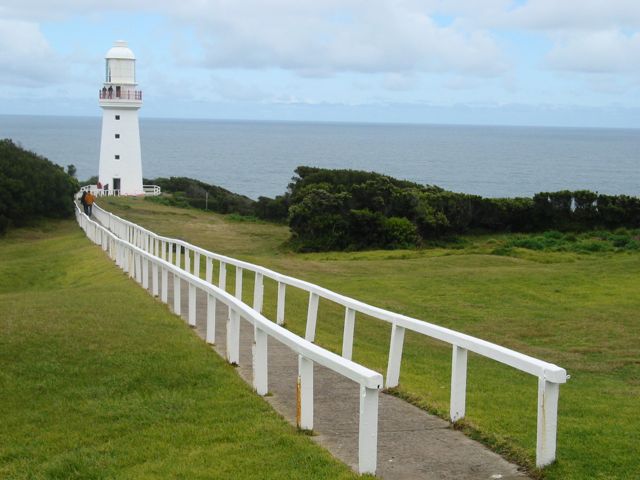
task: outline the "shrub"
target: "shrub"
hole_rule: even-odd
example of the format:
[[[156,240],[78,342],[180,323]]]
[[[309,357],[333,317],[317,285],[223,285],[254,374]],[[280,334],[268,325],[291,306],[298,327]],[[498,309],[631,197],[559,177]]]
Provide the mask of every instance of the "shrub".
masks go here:
[[[63,167],[57,165],[45,158],[18,146],[9,139],[0,140],[0,235],[12,225],[19,226],[24,225],[38,217],[48,217],[61,218],[73,215],[74,210],[73,201],[74,194],[79,190],[78,182],[64,171]]]
[[[517,240],[513,245],[523,248],[560,250],[568,248],[564,242],[575,242],[577,237],[562,233],[587,231],[596,228],[637,228],[640,223],[640,200],[634,197],[599,195],[593,192],[581,190],[537,193],[533,198],[487,199],[479,196],[446,191],[438,187],[399,180],[378,173],[347,170],[332,170],[299,166],[285,196],[260,200],[262,215],[276,217],[283,214],[286,208],[295,209],[296,215],[289,215],[291,231],[304,248],[387,248],[395,242],[386,237],[385,219],[403,218],[403,225],[412,224],[418,238],[413,244],[427,239],[431,241],[472,231],[507,232],[546,232],[540,237]],[[315,198],[319,189],[328,195],[341,198],[340,208],[336,209],[333,204],[322,201],[312,209],[308,204],[304,208],[306,222],[315,214],[332,219],[336,227],[319,233],[324,239],[316,241],[304,222],[300,220],[300,206],[306,202],[309,195]],[[328,242],[329,235],[342,236]],[[622,246],[624,241],[620,238],[615,241]],[[279,212],[270,215],[270,209]]]
[[[419,243],[419,237],[416,226],[406,218],[396,217],[385,218],[383,225],[384,245],[385,248],[411,248],[417,246]]]
[[[182,201],[195,208],[211,210],[220,213],[237,213],[241,215],[253,215],[255,202],[249,198],[245,196],[233,193],[221,187],[207,184],[197,180],[185,177],[172,177],[168,178],[160,178],[144,180],[160,186],[163,192],[169,192],[173,193],[182,192]]]

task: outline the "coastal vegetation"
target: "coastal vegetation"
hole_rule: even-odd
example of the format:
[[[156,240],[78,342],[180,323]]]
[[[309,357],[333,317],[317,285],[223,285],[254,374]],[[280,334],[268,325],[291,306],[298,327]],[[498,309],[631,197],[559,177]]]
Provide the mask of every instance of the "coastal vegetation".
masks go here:
[[[182,238],[201,247],[272,268],[372,304],[482,338],[565,367],[572,378],[561,387],[557,462],[540,472],[534,469],[537,385],[536,379],[475,355],[469,355],[467,418],[457,426],[502,454],[529,468],[530,474],[550,480],[596,478],[620,479],[633,478],[640,469],[640,424],[636,421],[637,400],[640,396],[640,346],[640,298],[637,293],[640,252],[636,249],[639,230],[527,233],[495,233],[457,236],[454,240],[429,240],[427,248],[338,252],[296,253],[283,246],[291,234],[286,226],[260,221],[243,221],[194,209],[178,209],[137,199],[121,198],[100,201],[108,210],[166,236]],[[393,392],[446,419],[448,412],[451,352],[450,346],[407,332],[399,388]],[[353,360],[384,373],[388,354],[390,325],[357,315]],[[340,353],[344,312],[333,303],[320,301],[317,344]],[[286,328],[304,335],[308,294],[288,288],[286,300]],[[277,288],[274,282],[265,282],[265,315],[274,319]],[[252,275],[245,270],[243,300],[251,305]],[[228,268],[228,289],[233,292],[234,269]]]
[[[8,139],[0,139],[0,236],[10,227],[26,225],[41,217],[62,218],[71,216],[73,212],[73,197],[79,188],[78,183],[72,175],[73,169],[69,168],[69,173],[65,172],[63,168],[43,157],[20,147]]]
[[[288,224],[292,234],[290,246],[300,251],[320,251],[410,248],[421,246],[430,241],[448,239],[454,236],[472,233],[543,232],[550,230],[565,232],[640,228],[640,198],[624,195],[606,195],[588,191],[541,192],[530,198],[484,198],[480,196],[448,191],[436,186],[418,184],[371,172],[298,167],[285,193],[274,198],[261,197],[256,201],[189,178],[151,179],[173,195],[149,200],[174,206],[204,208],[206,192],[210,210],[220,213],[233,213]]]
[[[0,479],[186,478],[237,479],[354,479],[358,476],[279,416],[214,352],[161,303],[156,301],[111,263],[101,250],[89,242],[73,220],[44,220],[31,227],[11,229],[0,242],[0,440]]]

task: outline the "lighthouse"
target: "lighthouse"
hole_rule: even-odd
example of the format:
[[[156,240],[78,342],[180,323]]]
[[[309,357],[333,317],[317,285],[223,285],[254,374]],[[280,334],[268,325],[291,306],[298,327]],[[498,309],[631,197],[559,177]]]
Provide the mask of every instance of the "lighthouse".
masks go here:
[[[105,57],[105,77],[103,86],[99,91],[99,104],[103,111],[99,167],[99,181],[108,194],[123,195],[139,195],[144,193],[143,188],[138,111],[142,105],[142,91],[136,89],[135,56],[125,41],[116,41]]]

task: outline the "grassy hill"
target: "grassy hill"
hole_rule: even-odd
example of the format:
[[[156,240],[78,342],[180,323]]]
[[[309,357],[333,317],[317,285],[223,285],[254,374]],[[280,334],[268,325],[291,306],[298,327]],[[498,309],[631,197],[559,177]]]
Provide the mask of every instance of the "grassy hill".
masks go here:
[[[266,223],[242,221],[238,216],[222,216],[190,209],[172,208],[137,199],[110,199],[105,204],[111,211],[164,235],[181,238],[208,249],[247,260],[305,279],[372,304],[465,332],[563,366],[572,376],[569,383],[561,387],[557,462],[541,474],[548,479],[635,478],[640,470],[640,423],[637,419],[640,377],[640,297],[638,290],[640,270],[640,251],[614,248],[594,232],[577,239],[586,248],[572,248],[565,252],[521,247],[546,241],[540,238],[503,235],[463,238],[458,243],[421,250],[374,251],[351,253],[294,254],[281,247],[289,235],[288,228]],[[471,354],[469,360],[466,430],[498,451],[531,467],[535,454],[537,379]],[[421,406],[446,417],[448,410],[451,347],[407,332],[399,393]],[[390,331],[390,325],[357,316],[354,360],[385,373]],[[343,310],[321,301],[318,322],[317,343],[338,353],[341,346]],[[300,334],[304,332],[307,295],[288,288],[286,320],[288,328]],[[265,314],[275,319],[275,284],[265,283]],[[252,277],[245,272],[245,301],[250,302]],[[233,290],[232,277],[226,284]]]
[[[235,371],[197,337],[186,325],[125,275],[97,247],[91,244],[73,221],[51,221],[36,228],[12,230],[0,243],[0,479],[217,478],[265,479],[300,478],[315,479],[354,478],[358,477],[280,417],[239,378]]]

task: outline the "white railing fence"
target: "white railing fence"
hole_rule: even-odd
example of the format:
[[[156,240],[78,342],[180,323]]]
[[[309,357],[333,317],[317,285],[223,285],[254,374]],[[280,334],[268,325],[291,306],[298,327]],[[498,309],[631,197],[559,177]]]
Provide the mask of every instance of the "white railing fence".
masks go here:
[[[450,395],[450,418],[453,423],[465,417],[467,374],[467,353],[470,351],[538,377],[538,392],[536,459],[537,467],[544,467],[556,459],[557,415],[560,384],[565,383],[569,377],[563,368],[498,345],[449,329],[373,306],[299,279],[282,274],[260,266],[208,251],[184,241],[161,236],[95,206],[93,212],[100,222],[105,225],[119,237],[195,275],[200,276],[200,262],[205,261],[205,282],[213,284],[213,263],[218,262],[218,287],[226,292],[226,271],[228,264],[236,268],[235,298],[242,300],[242,272],[246,270],[255,273],[253,308],[258,312],[262,311],[265,277],[277,282],[276,316],[275,321],[278,325],[284,324],[286,287],[294,287],[309,294],[305,339],[312,343],[315,338],[319,300],[324,299],[344,307],[344,321],[342,357],[348,360],[352,358],[356,313],[367,315],[391,324],[391,334],[385,387],[390,388],[398,386],[401,368],[405,331],[409,330],[447,343],[452,346],[452,365]]]
[[[173,311],[177,314],[181,314],[181,281],[188,283],[188,324],[196,326],[196,293],[198,289],[207,295],[206,324],[205,340],[212,345],[215,341],[216,305],[218,301],[227,306],[229,313],[226,323],[226,347],[228,363],[239,364],[240,319],[244,319],[254,325],[253,386],[259,395],[268,394],[268,370],[267,337],[272,338],[287,346],[298,355],[298,426],[303,429],[312,429],[314,408],[313,393],[314,386],[313,367],[315,362],[359,384],[360,389],[359,438],[359,473],[375,473],[377,457],[378,413],[378,396],[383,384],[383,378],[381,374],[315,345],[267,319],[261,313],[225,291],[155,254],[150,250],[149,237],[143,238],[135,233],[134,243],[128,240],[133,232],[127,231],[123,222],[115,221],[109,224],[125,235],[124,239],[88,218],[76,205],[76,219],[90,240],[99,245],[115,263],[145,288],[149,290],[149,273],[151,273],[151,294],[168,303],[168,276],[173,275],[174,297]],[[101,222],[113,217],[100,209]]]
[[[152,196],[157,196],[161,195],[161,187],[157,185],[143,185],[143,188],[145,195]]]
[[[96,185],[86,185],[81,187],[76,197],[79,198],[83,192],[91,192],[94,196],[98,197],[109,196],[119,196],[121,193],[120,189],[108,189],[100,188]],[[143,185],[143,191],[145,196],[157,196],[161,195],[161,187],[157,185]]]

